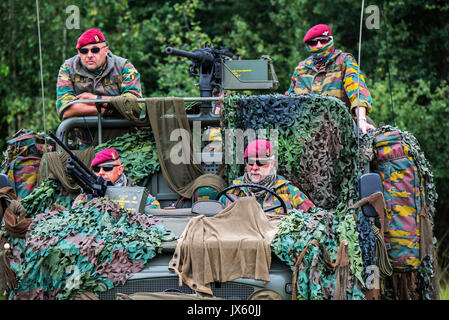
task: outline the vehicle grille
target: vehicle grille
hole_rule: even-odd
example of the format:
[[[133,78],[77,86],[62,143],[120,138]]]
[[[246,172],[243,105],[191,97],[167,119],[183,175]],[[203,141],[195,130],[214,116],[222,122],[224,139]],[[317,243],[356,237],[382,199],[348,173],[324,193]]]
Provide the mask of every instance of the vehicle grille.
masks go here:
[[[157,278],[153,279],[147,279],[129,280],[123,285],[118,286],[105,292],[100,293],[99,296],[100,300],[116,300],[116,293],[122,293],[128,295],[139,292],[154,292],[175,291],[187,294],[193,294],[194,292],[185,284],[181,287],[178,286],[178,278]],[[215,297],[234,300],[246,300],[256,290],[250,286],[227,282],[228,283],[216,284],[211,284],[211,288]]]

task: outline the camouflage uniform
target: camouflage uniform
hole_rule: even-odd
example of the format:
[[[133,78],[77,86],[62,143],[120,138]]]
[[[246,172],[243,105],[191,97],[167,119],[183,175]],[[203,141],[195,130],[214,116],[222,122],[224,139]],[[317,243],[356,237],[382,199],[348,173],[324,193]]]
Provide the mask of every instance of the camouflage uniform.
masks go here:
[[[322,67],[318,69],[312,56],[299,63],[294,72],[291,79],[291,85],[285,94],[307,94],[313,92],[324,95],[333,95],[340,99],[347,105],[350,110],[352,115],[355,115],[354,108],[357,108],[357,99],[358,77],[357,73],[359,68],[354,58],[349,53],[344,53],[340,50],[335,50],[331,57]],[[360,86],[359,103],[360,107],[365,107],[368,115],[371,111],[373,102],[369,91],[365,83],[364,77],[360,73]]]
[[[160,208],[160,204],[155,197],[154,197],[150,194],[149,194],[146,200],[145,209],[146,212],[149,209],[158,209]],[[126,185],[127,187],[131,187],[135,186],[132,180],[131,179],[127,179],[125,175],[123,173],[119,178],[114,185],[115,186],[122,186]],[[88,198],[87,194],[82,193],[76,197],[72,205],[72,209],[87,202]]]
[[[290,182],[280,175],[277,175],[277,181],[272,189],[283,199],[289,212],[293,209],[297,209],[305,211],[315,206],[305,194],[300,191],[297,187],[293,186]],[[269,193],[267,192],[264,200],[257,200],[261,206],[265,209],[280,205],[279,200]],[[229,191],[231,197],[235,200],[240,197],[247,196],[247,188],[243,187],[244,188],[237,188]],[[227,206],[231,204],[231,202],[227,197],[223,196],[218,200]],[[243,176],[233,181],[233,184],[243,184]],[[268,212],[271,213],[282,213],[282,207]]]
[[[76,96],[84,92],[88,92],[102,96],[116,96],[121,95],[142,98],[140,79],[140,75],[131,62],[124,58],[114,55],[109,50],[104,66],[94,72],[90,71],[83,66],[79,54],[65,61],[59,71],[57,83],[57,101],[56,106],[59,117],[62,119],[63,114],[66,109],[65,105],[70,102],[76,100]]]

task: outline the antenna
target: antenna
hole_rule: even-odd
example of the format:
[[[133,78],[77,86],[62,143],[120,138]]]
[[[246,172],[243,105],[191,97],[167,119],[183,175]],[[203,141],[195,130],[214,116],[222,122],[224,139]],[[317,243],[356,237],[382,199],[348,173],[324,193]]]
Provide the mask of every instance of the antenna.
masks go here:
[[[45,140],[44,154],[47,150],[47,137],[46,130],[47,132],[46,125],[46,114],[45,110],[44,89],[43,73],[42,54],[41,41],[40,26],[39,9],[39,5],[38,0],[36,0],[36,12],[37,18],[38,40],[39,44],[40,66],[40,73],[41,83],[42,105],[43,116],[44,134],[44,142]],[[47,170],[46,174],[48,177],[48,166],[46,166],[46,170]]]
[[[360,132],[359,123],[359,115],[360,103],[359,99],[360,93],[360,74],[361,54],[361,48],[362,34],[363,24],[364,4],[364,0],[362,0],[361,14],[360,21],[359,37],[358,54],[358,69],[357,73],[358,75],[357,96],[357,146],[359,150],[359,137],[360,135],[359,130]]]

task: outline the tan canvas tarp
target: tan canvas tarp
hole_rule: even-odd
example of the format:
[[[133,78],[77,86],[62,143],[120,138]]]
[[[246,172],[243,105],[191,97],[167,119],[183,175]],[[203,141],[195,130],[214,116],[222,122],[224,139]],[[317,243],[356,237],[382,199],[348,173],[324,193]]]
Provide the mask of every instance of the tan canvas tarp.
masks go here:
[[[276,234],[281,218],[270,219],[264,212],[254,197],[242,197],[215,216],[211,217],[199,216],[191,219],[179,239],[173,257],[170,262],[169,269],[175,271],[180,279],[180,285],[184,282],[194,291],[212,295],[212,292],[208,284],[216,281],[225,282],[240,278],[249,278],[269,282],[269,271],[271,263],[271,251],[270,244]]]

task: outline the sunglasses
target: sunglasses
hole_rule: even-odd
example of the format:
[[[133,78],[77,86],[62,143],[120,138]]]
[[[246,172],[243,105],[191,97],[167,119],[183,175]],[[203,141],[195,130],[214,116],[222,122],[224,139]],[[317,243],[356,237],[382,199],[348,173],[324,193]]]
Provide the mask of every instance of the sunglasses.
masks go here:
[[[314,46],[318,44],[318,42],[319,42],[324,45],[325,45],[331,41],[331,38],[329,37],[325,37],[321,38],[318,38],[307,41],[306,44],[310,46]]]
[[[91,49],[85,48],[78,49],[80,50],[78,51],[82,54],[88,54],[90,50],[93,54],[95,54],[99,53],[101,49],[105,48],[107,46],[105,46],[100,48],[98,47],[92,47]]]
[[[96,173],[98,173],[102,168],[105,172],[109,172],[113,170],[115,166],[116,167],[120,165],[117,164],[106,164],[108,165],[99,166],[95,166],[91,169]]]
[[[253,160],[249,159],[251,160],[247,160],[247,165],[252,166],[254,166],[254,164],[258,164],[256,165],[260,167],[267,165],[269,163],[270,159],[265,159],[267,160],[263,159]]]

